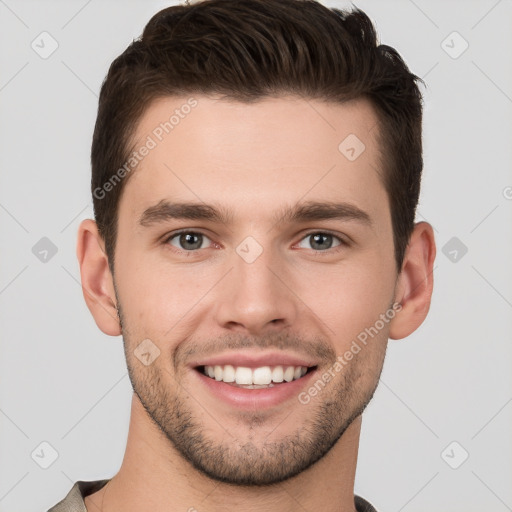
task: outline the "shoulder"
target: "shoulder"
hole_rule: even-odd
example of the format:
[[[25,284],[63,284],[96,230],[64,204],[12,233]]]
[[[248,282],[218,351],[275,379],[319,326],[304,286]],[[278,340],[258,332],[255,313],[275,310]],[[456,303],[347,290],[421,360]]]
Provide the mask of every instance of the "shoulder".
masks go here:
[[[89,481],[77,481],[70,490],[64,499],[59,502],[46,512],[87,512],[84,500],[85,497],[96,492],[106,485],[106,483],[110,480],[106,479],[105,480]]]
[[[373,505],[363,498],[355,494],[354,499],[357,512],[377,512],[377,511],[373,506]]]

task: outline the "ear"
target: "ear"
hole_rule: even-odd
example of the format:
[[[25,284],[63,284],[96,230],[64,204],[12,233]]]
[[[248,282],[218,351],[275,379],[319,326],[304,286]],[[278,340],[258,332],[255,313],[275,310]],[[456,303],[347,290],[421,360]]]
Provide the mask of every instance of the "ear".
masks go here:
[[[79,224],[76,254],[79,262],[83,294],[87,305],[98,327],[106,334],[116,336],[121,334],[121,327],[117,313],[115,293],[112,275],[109,268],[107,256],[104,249],[104,243],[98,231],[96,223],[90,219],[86,219]]]
[[[416,223],[410,238],[400,273],[398,277],[395,296],[395,302],[400,303],[402,308],[395,316],[390,323],[389,337],[393,339],[400,339],[409,335],[419,327],[426,317],[429,310],[433,288],[433,267],[436,251],[433,229],[431,225],[425,222]]]

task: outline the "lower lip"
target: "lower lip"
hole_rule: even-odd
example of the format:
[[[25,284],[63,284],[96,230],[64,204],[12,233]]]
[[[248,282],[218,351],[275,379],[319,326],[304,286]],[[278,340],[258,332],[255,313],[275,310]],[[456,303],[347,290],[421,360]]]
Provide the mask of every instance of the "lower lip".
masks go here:
[[[293,381],[276,384],[272,387],[256,389],[250,389],[233,386],[222,381],[218,381],[205,375],[197,370],[193,370],[199,379],[214,396],[235,407],[246,410],[266,408],[273,407],[293,398],[297,399],[300,392],[310,381],[315,374],[317,369],[307,372],[303,377]]]

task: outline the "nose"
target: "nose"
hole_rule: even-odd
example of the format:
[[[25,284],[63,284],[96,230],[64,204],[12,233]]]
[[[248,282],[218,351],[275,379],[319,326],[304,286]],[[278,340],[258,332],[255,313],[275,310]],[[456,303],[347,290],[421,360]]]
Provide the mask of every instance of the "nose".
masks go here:
[[[285,328],[294,324],[296,320],[300,301],[293,292],[294,286],[291,269],[286,267],[285,261],[269,249],[265,249],[253,262],[250,258],[243,257],[235,250],[230,263],[232,268],[221,285],[221,290],[218,296],[217,321],[219,326],[232,331],[245,332],[249,334],[260,334]]]

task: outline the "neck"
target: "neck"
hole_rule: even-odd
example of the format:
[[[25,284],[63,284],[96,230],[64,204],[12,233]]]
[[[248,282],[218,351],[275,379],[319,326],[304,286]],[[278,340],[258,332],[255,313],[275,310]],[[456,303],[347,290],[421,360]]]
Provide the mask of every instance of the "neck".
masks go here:
[[[185,461],[164,435],[152,422],[134,393],[126,451],[120,470],[103,489],[85,499],[88,512],[113,512],[119,510],[126,512],[149,510],[153,512],[170,512],[179,511],[200,512],[204,511],[215,512],[226,509],[226,503],[230,503],[230,508],[253,512],[271,509],[276,512],[291,512],[300,509],[345,512],[355,512],[354,499],[354,483],[361,423],[361,415],[352,423],[328,454],[304,472],[279,484],[263,487],[236,486],[216,481],[202,474]]]

